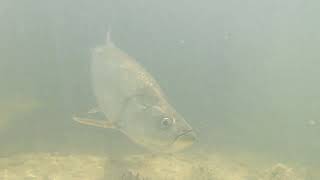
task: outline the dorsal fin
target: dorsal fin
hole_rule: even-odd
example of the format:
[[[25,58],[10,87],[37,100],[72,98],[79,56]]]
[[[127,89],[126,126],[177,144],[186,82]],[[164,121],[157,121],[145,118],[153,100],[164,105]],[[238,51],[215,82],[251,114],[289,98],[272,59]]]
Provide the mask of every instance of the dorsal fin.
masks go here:
[[[107,45],[111,43],[111,32],[109,29],[107,32],[106,39],[106,43]]]
[[[111,29],[109,26],[106,36],[106,45],[109,46],[114,46],[113,42],[111,40]]]

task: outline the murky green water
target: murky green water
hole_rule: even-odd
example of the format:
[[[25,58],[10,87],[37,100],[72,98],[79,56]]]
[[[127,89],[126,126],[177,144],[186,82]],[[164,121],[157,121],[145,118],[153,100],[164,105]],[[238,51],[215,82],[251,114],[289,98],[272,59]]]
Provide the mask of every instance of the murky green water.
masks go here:
[[[16,1],[0,0],[0,179],[138,179],[138,172],[141,179],[233,179],[291,180],[300,179],[312,180],[320,178],[320,116],[319,112],[320,102],[318,78],[320,74],[318,43],[320,39],[320,26],[318,22],[320,2],[314,1],[205,1],[145,1],[141,0],[125,1]],[[91,83],[90,70],[91,50],[104,42],[108,26],[112,26],[112,40],[123,50],[138,60],[157,80],[174,106],[192,126],[198,135],[198,140],[192,147],[181,153],[170,155],[151,155],[118,131],[85,126],[75,123],[72,119],[73,114],[88,111],[95,103]]]

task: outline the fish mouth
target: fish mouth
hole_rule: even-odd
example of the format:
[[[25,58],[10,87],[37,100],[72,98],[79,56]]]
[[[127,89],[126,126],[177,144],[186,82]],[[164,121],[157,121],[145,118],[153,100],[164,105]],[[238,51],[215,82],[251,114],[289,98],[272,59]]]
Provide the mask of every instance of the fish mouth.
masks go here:
[[[187,130],[183,132],[176,136],[171,145],[175,146],[179,149],[182,149],[187,147],[193,144],[196,139],[196,135],[192,129],[188,129],[190,130]]]

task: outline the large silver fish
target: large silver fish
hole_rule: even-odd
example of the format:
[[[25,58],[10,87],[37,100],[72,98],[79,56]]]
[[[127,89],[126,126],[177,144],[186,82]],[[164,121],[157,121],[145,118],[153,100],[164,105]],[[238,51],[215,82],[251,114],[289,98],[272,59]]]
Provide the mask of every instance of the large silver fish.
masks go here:
[[[107,128],[114,128],[119,130],[125,134],[136,143],[141,145],[153,151],[168,152],[173,152],[181,150],[191,145],[195,141],[196,136],[191,127],[184,119],[168,102],[160,87],[153,77],[140,65],[134,59],[118,48],[111,42],[109,33],[108,32],[106,45],[94,49],[91,67],[93,87],[98,107],[88,112],[93,114],[101,112],[105,115],[106,119],[94,118],[73,117],[76,121],[83,124]]]

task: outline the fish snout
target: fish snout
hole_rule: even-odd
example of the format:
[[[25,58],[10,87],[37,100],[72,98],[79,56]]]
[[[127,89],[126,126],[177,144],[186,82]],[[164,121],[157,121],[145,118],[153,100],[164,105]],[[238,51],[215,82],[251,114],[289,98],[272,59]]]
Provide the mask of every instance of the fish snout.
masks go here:
[[[186,129],[188,130],[183,130],[181,134],[180,133],[179,141],[188,142],[192,143],[197,140],[197,136],[195,132],[191,129]]]
[[[190,146],[196,141],[197,137],[193,130],[192,129],[182,130],[181,132],[175,139],[172,144],[173,146],[171,151],[174,152],[182,150]]]

